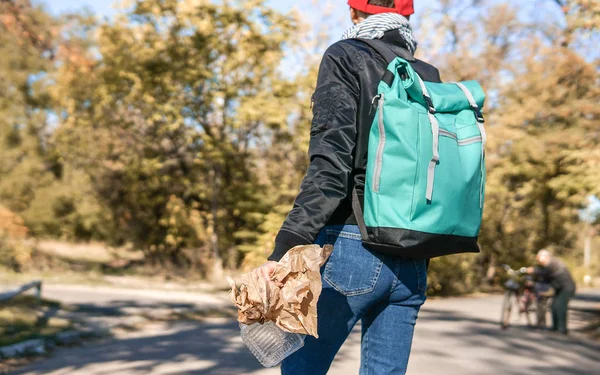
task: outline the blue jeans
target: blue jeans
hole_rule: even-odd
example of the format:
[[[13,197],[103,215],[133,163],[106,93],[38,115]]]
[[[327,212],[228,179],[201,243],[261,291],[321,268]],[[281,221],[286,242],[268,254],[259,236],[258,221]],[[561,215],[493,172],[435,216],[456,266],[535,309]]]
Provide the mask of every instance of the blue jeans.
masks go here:
[[[354,225],[332,226],[324,228],[316,239],[318,245],[334,244],[334,251],[322,270],[323,291],[318,302],[318,339],[307,335],[304,347],[283,361],[281,369],[283,375],[315,375],[326,374],[336,354],[359,319],[362,323],[361,363],[360,375],[372,375],[405,374],[410,353],[414,329],[419,309],[425,301],[426,281],[426,260],[409,260],[385,255],[370,251],[363,247],[358,227]]]

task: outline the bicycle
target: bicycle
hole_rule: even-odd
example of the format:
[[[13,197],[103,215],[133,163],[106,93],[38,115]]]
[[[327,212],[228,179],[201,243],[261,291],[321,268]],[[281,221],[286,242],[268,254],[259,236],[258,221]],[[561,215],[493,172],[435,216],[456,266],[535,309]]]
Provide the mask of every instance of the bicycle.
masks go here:
[[[513,308],[514,306],[519,313],[519,317],[525,315],[528,327],[544,328],[546,325],[546,316],[548,309],[550,296],[547,290],[543,285],[534,281],[533,277],[527,274],[527,268],[523,267],[518,270],[514,270],[508,265],[503,266],[508,275],[508,279],[504,284],[505,291],[502,306],[501,327],[506,330],[510,325]],[[533,313],[536,317],[536,324],[534,325],[531,315]]]

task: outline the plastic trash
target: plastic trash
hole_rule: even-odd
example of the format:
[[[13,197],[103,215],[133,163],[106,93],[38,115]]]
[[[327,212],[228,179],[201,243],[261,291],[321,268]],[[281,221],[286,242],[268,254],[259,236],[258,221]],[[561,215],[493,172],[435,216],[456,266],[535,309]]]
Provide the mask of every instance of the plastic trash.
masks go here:
[[[279,364],[286,358],[304,346],[305,335],[297,333],[291,333],[284,331],[271,321],[263,324],[251,324],[253,325],[240,324],[241,334],[241,339],[257,359],[264,367],[273,367]]]

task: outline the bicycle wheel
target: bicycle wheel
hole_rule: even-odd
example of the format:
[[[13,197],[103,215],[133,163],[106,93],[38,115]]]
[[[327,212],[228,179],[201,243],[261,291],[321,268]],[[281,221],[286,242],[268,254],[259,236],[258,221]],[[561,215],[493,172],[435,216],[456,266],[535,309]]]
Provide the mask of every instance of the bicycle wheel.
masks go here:
[[[511,300],[513,293],[512,291],[506,291],[504,295],[504,296],[502,307],[501,324],[502,329],[506,329],[509,327],[512,308],[512,304]]]

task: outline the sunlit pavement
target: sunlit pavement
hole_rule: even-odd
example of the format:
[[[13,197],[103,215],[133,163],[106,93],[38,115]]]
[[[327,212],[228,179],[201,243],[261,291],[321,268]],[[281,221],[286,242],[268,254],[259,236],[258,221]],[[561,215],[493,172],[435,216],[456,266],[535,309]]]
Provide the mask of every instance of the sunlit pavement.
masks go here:
[[[536,374],[571,375],[600,373],[600,346],[576,334],[568,338],[530,330],[520,325],[504,331],[497,325],[500,314],[501,296],[429,300],[420,314],[408,374],[476,375],[491,374],[523,375]],[[226,318],[214,318],[201,322],[173,322],[148,324],[140,331],[120,334],[115,338],[74,348],[60,348],[49,358],[38,361],[14,373],[19,374],[84,375],[133,374],[245,374],[268,375],[279,374],[278,369],[263,369],[241,343],[236,322]],[[360,350],[360,336],[358,327],[346,343],[336,359],[329,374],[340,375],[358,373]],[[597,300],[584,302],[589,306],[599,308]],[[110,303],[110,298],[103,298],[104,303]],[[120,295],[116,299],[122,301],[124,296]]]

